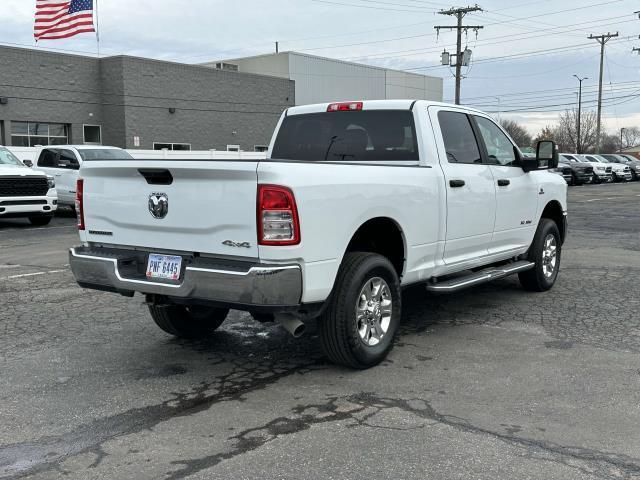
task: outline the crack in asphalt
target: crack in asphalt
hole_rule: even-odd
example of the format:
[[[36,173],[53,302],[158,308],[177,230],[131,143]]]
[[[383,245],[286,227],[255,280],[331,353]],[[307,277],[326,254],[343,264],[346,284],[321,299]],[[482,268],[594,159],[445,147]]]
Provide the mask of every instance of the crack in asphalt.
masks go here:
[[[178,480],[213,467],[224,461],[257,449],[279,438],[306,430],[313,426],[325,423],[345,421],[352,422],[345,427],[389,428],[403,430],[422,428],[436,424],[442,424],[464,432],[489,436],[511,445],[526,448],[530,457],[562,464],[602,479],[629,479],[633,475],[640,475],[640,459],[635,459],[626,455],[573,446],[564,446],[550,441],[531,439],[512,434],[519,429],[507,429],[507,434],[474,425],[467,419],[439,413],[424,399],[399,399],[380,397],[373,393],[361,393],[342,397],[330,397],[327,402],[322,404],[301,405],[292,409],[292,415],[288,417],[278,417],[261,426],[248,429],[226,440],[236,442],[232,450],[203,457],[186,460],[173,461],[171,464],[182,467],[166,474],[165,480]],[[371,424],[371,420],[383,410],[397,409],[433,423],[426,423],[417,427],[397,427]],[[587,465],[577,465],[569,460],[581,462]]]
[[[101,447],[105,442],[119,436],[135,433],[142,430],[149,430],[160,423],[169,419],[194,414],[207,409],[214,404],[226,401],[242,401],[245,395],[263,389],[284,378],[296,374],[303,375],[315,369],[322,368],[320,362],[314,361],[292,365],[283,364],[281,360],[268,365],[255,366],[251,361],[219,358],[214,364],[221,364],[228,362],[235,365],[228,374],[218,375],[215,382],[203,382],[191,391],[175,393],[173,397],[159,404],[136,408],[110,416],[98,419],[59,436],[48,436],[32,442],[24,442],[0,447],[0,479],[15,479],[54,468],[66,458],[87,452],[94,452],[97,458],[91,466],[96,468],[107,455]]]

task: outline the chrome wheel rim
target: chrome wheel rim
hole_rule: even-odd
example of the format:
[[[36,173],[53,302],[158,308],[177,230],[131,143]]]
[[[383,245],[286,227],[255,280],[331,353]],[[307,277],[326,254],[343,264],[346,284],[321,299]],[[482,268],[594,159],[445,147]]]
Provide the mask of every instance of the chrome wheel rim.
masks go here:
[[[542,255],[542,267],[543,273],[546,278],[550,278],[554,275],[557,263],[557,244],[556,237],[552,234],[548,234],[544,241]]]
[[[374,346],[379,344],[387,333],[391,322],[392,309],[393,303],[390,289],[385,280],[379,277],[374,277],[365,282],[357,299],[356,310],[356,319],[358,332],[361,339],[366,346]]]

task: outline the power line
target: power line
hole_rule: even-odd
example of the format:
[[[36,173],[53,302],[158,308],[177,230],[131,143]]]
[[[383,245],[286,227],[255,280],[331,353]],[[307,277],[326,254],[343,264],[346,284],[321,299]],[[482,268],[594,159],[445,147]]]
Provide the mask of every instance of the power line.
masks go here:
[[[536,29],[537,35],[525,36],[519,33],[489,37],[477,43],[478,46],[486,46],[504,43],[500,41],[492,42],[488,41],[495,40],[513,39],[511,41],[519,41],[528,40],[534,38],[546,37],[550,35],[561,35],[568,32],[581,31],[585,29],[580,27],[560,32],[553,32],[558,27],[551,27],[547,29]],[[428,53],[439,51],[441,47],[431,47],[426,49],[422,48],[406,50],[402,50],[387,52],[382,52],[378,54],[368,55],[357,57],[343,57],[344,60],[371,59],[383,59],[403,57]],[[619,16],[595,20],[583,23],[579,23],[565,26],[568,27],[579,25],[583,26],[593,23],[599,26],[616,25],[623,23],[635,22],[635,19],[619,22],[614,22],[610,24],[603,24],[604,21],[627,17],[627,15]],[[392,54],[404,54],[402,55],[390,55]],[[549,31],[549,33],[539,33]]]
[[[300,49],[301,52],[317,50],[323,50],[356,46],[380,43],[384,43],[402,40],[426,37],[435,37],[437,34],[420,34],[418,35],[414,35],[362,42],[346,44]],[[517,20],[524,20],[528,21],[532,18],[545,17],[575,11],[575,9],[562,9],[564,10],[553,11],[525,17],[520,17],[513,20],[492,22],[484,25],[486,27],[497,25],[503,25],[512,23]],[[607,0],[609,1],[599,2],[583,6],[580,8],[583,9],[592,8],[605,5],[609,5],[613,3],[618,3],[626,0]],[[313,0],[316,1],[326,1],[324,0]]]

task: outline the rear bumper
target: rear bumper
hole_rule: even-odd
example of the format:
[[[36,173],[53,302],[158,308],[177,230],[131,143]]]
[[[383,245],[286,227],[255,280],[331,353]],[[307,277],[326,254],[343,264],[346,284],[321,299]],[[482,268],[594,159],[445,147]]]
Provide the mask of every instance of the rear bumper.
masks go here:
[[[159,295],[182,300],[204,301],[228,305],[239,309],[250,310],[254,307],[295,307],[300,304],[302,293],[302,273],[299,265],[270,265],[199,257],[183,256],[183,265],[180,280],[175,282],[151,280],[145,277],[146,261],[149,252],[93,247],[77,247],[69,249],[70,266],[78,284],[84,288],[116,292],[129,296],[134,292]]]

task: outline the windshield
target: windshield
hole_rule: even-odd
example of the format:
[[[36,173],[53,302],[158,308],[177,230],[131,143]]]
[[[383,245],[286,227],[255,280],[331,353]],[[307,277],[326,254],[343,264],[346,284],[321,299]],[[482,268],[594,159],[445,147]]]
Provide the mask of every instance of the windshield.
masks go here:
[[[24,167],[24,164],[14,155],[7,149],[3,147],[0,147],[0,165],[7,166],[19,166]]]
[[[271,158],[285,160],[320,161],[389,161],[418,160],[418,150],[413,115],[411,111],[381,110],[365,110],[363,111],[342,111],[292,115],[285,117],[279,130],[275,141]]]
[[[613,163],[603,157],[595,157],[597,161],[599,161],[601,163]]]
[[[77,149],[83,161],[100,160],[132,160],[133,158],[129,153],[124,150],[116,148],[108,149]]]

